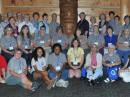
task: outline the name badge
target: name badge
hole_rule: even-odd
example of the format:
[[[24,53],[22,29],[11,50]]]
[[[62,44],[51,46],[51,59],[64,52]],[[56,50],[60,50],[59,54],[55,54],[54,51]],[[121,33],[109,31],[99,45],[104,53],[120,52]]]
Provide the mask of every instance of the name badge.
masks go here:
[[[126,40],[124,43],[125,44],[129,44]]]
[[[25,49],[28,49],[28,47],[29,46],[25,45]]]
[[[60,65],[59,67],[58,65],[56,68],[56,71],[60,71],[61,69]]]
[[[63,41],[61,40],[56,41],[59,43],[60,43]]]
[[[108,43],[108,46],[112,45],[112,43]]]
[[[40,41],[41,45],[42,44],[46,43],[44,41]]]
[[[97,45],[98,45],[98,42],[93,43]]]
[[[13,50],[14,48],[13,47],[9,47],[9,50]]]

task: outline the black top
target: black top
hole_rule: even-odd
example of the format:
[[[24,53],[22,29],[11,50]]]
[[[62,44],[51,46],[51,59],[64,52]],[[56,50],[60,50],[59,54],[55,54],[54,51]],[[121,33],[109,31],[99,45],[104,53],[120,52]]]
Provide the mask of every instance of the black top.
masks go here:
[[[89,22],[85,19],[81,21],[81,19],[77,24],[77,28],[81,29],[81,35],[85,35],[85,31],[88,31],[87,36],[89,36]]]

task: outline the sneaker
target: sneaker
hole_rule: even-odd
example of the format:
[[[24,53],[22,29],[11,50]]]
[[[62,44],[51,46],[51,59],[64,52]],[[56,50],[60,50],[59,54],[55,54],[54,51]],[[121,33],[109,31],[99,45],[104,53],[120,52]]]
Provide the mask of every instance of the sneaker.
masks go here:
[[[32,91],[35,91],[42,85],[37,82],[33,82],[32,85]]]
[[[111,80],[111,82],[115,82],[115,80]]]
[[[108,79],[107,77],[104,81],[105,83],[109,83],[110,81],[109,77]]]
[[[6,81],[2,79],[1,78],[0,83],[2,83],[2,84],[6,83]]]
[[[56,84],[57,87],[62,87],[63,86],[63,82],[61,78],[60,80],[57,81]]]
[[[69,84],[69,82],[68,81],[64,81],[63,79],[62,86],[62,87],[67,88]]]

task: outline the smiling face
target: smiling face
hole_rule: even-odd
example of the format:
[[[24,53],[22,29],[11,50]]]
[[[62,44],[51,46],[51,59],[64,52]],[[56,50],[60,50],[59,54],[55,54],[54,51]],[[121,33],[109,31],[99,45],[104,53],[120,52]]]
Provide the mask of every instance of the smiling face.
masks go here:
[[[29,34],[29,28],[27,27],[26,26],[23,30],[23,34],[26,35],[27,35],[28,32]]]
[[[43,53],[42,49],[38,49],[37,51],[37,55],[38,57],[42,57]]]
[[[16,59],[20,59],[21,58],[22,52],[18,50],[19,51],[15,51],[15,55],[14,55]]]
[[[74,40],[73,43],[74,48],[77,48],[79,44],[77,40]]]

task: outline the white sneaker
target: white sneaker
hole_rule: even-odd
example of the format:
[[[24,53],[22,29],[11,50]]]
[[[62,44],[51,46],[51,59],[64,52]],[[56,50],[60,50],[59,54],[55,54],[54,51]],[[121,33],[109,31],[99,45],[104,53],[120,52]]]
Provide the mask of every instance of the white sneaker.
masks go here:
[[[3,84],[7,82],[4,80],[0,80],[0,84],[1,83]]]
[[[107,77],[104,81],[105,83],[109,83],[110,81],[109,77],[108,79]]]
[[[111,82],[115,82],[115,80],[111,80]]]
[[[63,87],[66,88],[68,87],[69,83],[68,81],[63,81],[62,84],[63,82]]]

